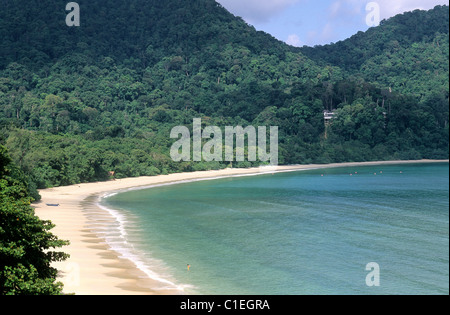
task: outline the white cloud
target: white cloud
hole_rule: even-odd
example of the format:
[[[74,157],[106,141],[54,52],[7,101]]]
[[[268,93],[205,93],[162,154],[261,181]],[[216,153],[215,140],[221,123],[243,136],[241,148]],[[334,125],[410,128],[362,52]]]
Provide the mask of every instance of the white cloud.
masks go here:
[[[332,2],[328,9],[328,20],[340,19],[344,20],[350,18],[360,15],[363,11],[366,5],[370,1],[360,0],[338,0]]]
[[[299,47],[300,47],[304,45],[300,38],[297,34],[292,34],[290,35],[289,35],[287,40],[286,41],[287,44],[292,46]]]
[[[302,0],[215,0],[235,15],[240,16],[249,23],[265,23],[269,21],[272,17],[282,12],[286,9],[292,5],[297,3]]]
[[[379,0],[377,1],[373,1],[379,3],[381,11],[380,11],[382,19],[386,19],[391,17],[405,12],[412,11],[417,9],[424,10],[428,10],[433,8],[437,5],[448,5],[450,1],[446,0],[398,0],[394,1],[390,0]]]
[[[341,17],[341,18],[350,17],[360,14],[365,14],[365,8],[368,2],[374,2],[380,5],[380,9],[381,19],[387,19],[396,15],[404,13],[404,12],[413,11],[417,9],[424,10],[428,10],[433,8],[437,5],[449,4],[448,0],[335,0],[329,7],[329,16],[331,19]]]
[[[327,23],[322,30],[321,36],[322,40],[329,41],[331,41],[334,36],[335,36],[334,29],[331,23]]]
[[[334,39],[336,35],[332,24],[330,23],[326,23],[320,31],[309,31],[307,34],[307,44],[310,45],[313,43],[330,43]]]

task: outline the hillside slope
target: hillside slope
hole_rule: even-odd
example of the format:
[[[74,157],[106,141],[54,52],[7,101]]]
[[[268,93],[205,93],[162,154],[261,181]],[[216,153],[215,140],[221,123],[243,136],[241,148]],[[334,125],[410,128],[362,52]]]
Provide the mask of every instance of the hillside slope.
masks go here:
[[[448,158],[448,78],[448,40],[442,32],[414,37],[415,30],[399,26],[408,15],[392,18],[379,27],[335,45],[298,50],[256,30],[231,14],[213,0],[176,0],[156,1],[132,0],[78,1],[81,9],[81,27],[67,27],[65,5],[48,0],[3,1],[0,21],[0,142],[6,144],[13,159],[39,188],[107,179],[109,171],[115,171],[117,177],[135,176],[228,167],[225,162],[175,163],[170,158],[169,151],[173,141],[170,137],[171,128],[178,125],[192,125],[193,118],[201,117],[204,124],[222,126],[252,125],[280,126],[280,162],[292,164],[395,159]],[[448,24],[448,6],[424,12],[412,12],[436,24]],[[385,32],[390,44],[382,47],[364,45],[373,37],[381,37]],[[325,127],[323,110],[336,110],[337,115],[331,126]],[[240,162],[233,166],[246,167],[256,163]]]
[[[359,32],[350,38],[330,45],[312,47],[304,47],[298,50],[319,64],[337,66],[349,73],[361,76],[368,81],[384,87],[390,87],[401,93],[419,96],[423,96],[435,92],[441,93],[448,92],[449,56],[448,52],[449,30],[449,6],[437,6],[433,9],[428,11],[417,10],[398,15],[388,20],[383,20],[379,27],[370,28],[367,32]]]

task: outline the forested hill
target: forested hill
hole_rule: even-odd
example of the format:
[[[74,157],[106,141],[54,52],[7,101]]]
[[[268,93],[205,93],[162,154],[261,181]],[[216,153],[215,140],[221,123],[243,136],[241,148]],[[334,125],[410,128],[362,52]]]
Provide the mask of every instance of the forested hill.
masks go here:
[[[221,126],[254,125],[280,126],[280,162],[288,164],[399,159],[448,158],[448,33],[442,25],[448,25],[448,6],[405,14],[386,21],[381,26],[334,45],[305,49],[291,47],[248,25],[240,18],[235,17],[213,0],[79,0],[81,27],[68,27],[65,22],[67,1],[42,0],[0,1],[0,143],[5,144],[12,159],[30,177],[31,183],[39,188],[108,179],[108,171],[115,171],[117,177],[149,175],[227,167],[228,163],[173,162],[168,154],[171,146],[170,131],[176,125],[192,125],[192,118],[202,118],[204,124]],[[336,110],[335,120],[325,127],[323,110]],[[248,161],[233,164],[238,167],[252,166]]]
[[[330,65],[339,67],[349,73],[361,76],[370,82],[376,83],[382,86],[387,86],[400,92],[419,96],[428,94],[432,90],[439,92],[443,90],[448,90],[449,6],[437,6],[429,11],[418,10],[398,15],[388,20],[381,21],[380,26],[372,28],[365,32],[359,32],[350,38],[330,45],[300,48],[300,52],[322,65]]]
[[[80,7],[81,27],[67,27],[65,23],[66,14],[65,7],[67,1],[37,0],[25,1],[2,1],[2,9],[0,15],[2,35],[0,67],[3,68],[12,62],[17,62],[35,70],[59,60],[69,54],[78,53],[97,62],[103,57],[112,57],[116,63],[127,61],[127,66],[136,69],[143,69],[159,60],[172,55],[181,56],[187,58],[207,49],[220,50],[211,46],[229,43],[244,47],[254,54],[266,53],[281,55],[289,48],[264,32],[257,32],[240,18],[236,18],[219,4],[211,0],[130,0],[126,1],[116,0],[77,0]]]
[[[301,51],[315,61],[327,63],[337,66],[349,71],[356,72],[360,71],[362,66],[367,60],[399,48],[407,48],[416,43],[424,42],[433,43],[437,33],[444,34],[449,34],[449,6],[437,6],[433,9],[428,11],[418,10],[401,14],[387,20],[381,21],[380,26],[371,28],[365,32],[360,31],[348,39],[329,45],[310,47],[303,47]]]
[[[66,27],[65,22],[65,2],[48,0],[31,0],[20,6],[21,1],[7,2],[0,13],[2,39],[0,61],[0,68],[6,69],[6,77],[22,77],[20,84],[28,90],[33,90],[37,85],[31,74],[39,75],[40,83],[47,81],[51,88],[44,87],[40,92],[61,96],[61,92],[72,92],[81,86],[75,80],[85,76],[98,78],[88,90],[96,95],[86,96],[83,87],[78,97],[85,105],[98,109],[99,103],[108,103],[110,97],[121,97],[123,101],[137,100],[141,96],[150,97],[151,93],[171,95],[162,103],[178,109],[189,107],[212,116],[223,111],[232,116],[240,115],[253,120],[264,106],[272,103],[273,97],[259,105],[248,101],[250,84],[259,85],[285,80],[291,83],[293,79],[304,82],[316,76],[321,71],[300,54],[288,54],[292,48],[263,32],[258,32],[239,18],[235,17],[213,0],[136,0],[78,1],[81,9],[81,27]],[[222,95],[213,88],[227,85],[229,91],[243,91],[247,99],[236,96],[246,103],[247,111],[225,109],[226,101],[233,102],[234,96]],[[116,91],[102,91],[97,87],[105,73],[114,81]],[[162,97],[156,94],[153,99]],[[111,82],[103,82],[110,86]]]

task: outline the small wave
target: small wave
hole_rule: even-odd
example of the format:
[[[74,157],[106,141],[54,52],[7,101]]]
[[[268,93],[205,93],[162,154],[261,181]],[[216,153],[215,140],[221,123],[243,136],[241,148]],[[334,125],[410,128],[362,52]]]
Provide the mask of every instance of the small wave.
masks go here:
[[[183,292],[187,289],[194,289],[193,285],[183,284],[177,284],[165,278],[152,270],[149,263],[145,262],[141,257],[145,255],[140,255],[138,250],[135,249],[133,244],[129,242],[127,237],[128,235],[126,225],[130,223],[126,216],[117,210],[111,209],[101,204],[101,199],[108,198],[118,193],[111,193],[100,197],[96,204],[101,209],[110,214],[117,223],[109,226],[109,228],[99,228],[97,231],[105,240],[112,250],[118,253],[121,257],[129,260],[140,270],[151,279],[156,281],[162,285],[156,289],[161,290],[177,290]]]
[[[111,192],[113,193],[108,193],[101,197],[104,198],[108,198],[114,196],[118,194],[118,192]]]

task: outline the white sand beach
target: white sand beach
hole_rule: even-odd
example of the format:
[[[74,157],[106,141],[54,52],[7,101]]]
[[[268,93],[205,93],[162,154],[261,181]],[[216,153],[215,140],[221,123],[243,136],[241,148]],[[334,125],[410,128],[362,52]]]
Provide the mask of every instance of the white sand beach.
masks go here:
[[[42,197],[40,202],[33,204],[37,216],[44,220],[51,220],[57,226],[51,231],[61,239],[70,241],[70,245],[58,250],[64,251],[71,256],[67,261],[53,264],[61,272],[58,280],[64,283],[64,292],[68,294],[87,295],[183,295],[183,290],[173,287],[168,287],[165,283],[151,279],[135,265],[132,261],[122,257],[108,246],[106,240],[102,239],[99,229],[115,219],[106,211],[100,208],[96,204],[98,197],[111,192],[142,186],[146,186],[190,180],[232,176],[327,168],[396,164],[449,162],[446,160],[436,161],[426,160],[420,161],[400,161],[311,165],[282,166],[269,168],[231,169],[190,173],[183,173],[150,177],[130,178],[47,189],[39,191]],[[47,204],[60,205],[58,206],[48,206]]]

